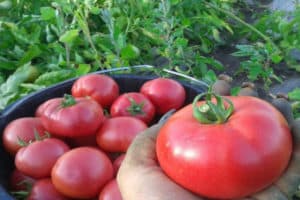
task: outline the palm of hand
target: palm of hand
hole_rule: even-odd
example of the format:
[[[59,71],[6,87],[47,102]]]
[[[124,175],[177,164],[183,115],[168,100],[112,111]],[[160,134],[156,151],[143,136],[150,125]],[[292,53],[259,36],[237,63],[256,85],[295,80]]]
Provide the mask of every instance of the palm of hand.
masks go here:
[[[157,125],[150,128],[145,132],[139,135],[129,149],[126,157],[120,169],[118,176],[118,181],[122,195],[124,200],[184,200],[202,200],[206,199],[195,195],[179,186],[168,178],[157,164],[155,148],[156,135],[161,125]],[[290,199],[297,189],[300,181],[300,120],[291,123],[291,127],[293,134],[294,149],[290,163],[284,174],[272,185],[262,191],[244,199],[253,200],[286,200]]]

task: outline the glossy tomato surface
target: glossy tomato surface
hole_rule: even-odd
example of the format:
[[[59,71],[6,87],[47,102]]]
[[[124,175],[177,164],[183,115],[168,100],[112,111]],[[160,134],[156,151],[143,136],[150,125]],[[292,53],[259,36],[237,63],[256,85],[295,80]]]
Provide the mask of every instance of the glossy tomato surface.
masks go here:
[[[76,97],[84,97],[89,96],[98,102],[101,106],[105,108],[109,107],[112,103],[119,95],[119,87],[115,80],[112,78],[106,75],[94,74],[90,74],[79,78],[75,82],[72,87],[72,95]]]
[[[121,116],[130,116],[135,117],[143,121],[148,124],[152,121],[155,115],[155,108],[151,101],[144,94],[136,92],[128,92],[130,93],[125,93],[119,96],[113,103],[110,109],[110,113],[112,117]]]
[[[98,200],[122,200],[122,198],[117,182],[115,178],[105,185],[105,186],[101,192],[99,196]]]
[[[59,157],[61,156],[70,149],[69,146],[62,141],[58,139],[54,138],[49,138],[41,141],[36,141],[32,143],[27,146],[21,148],[17,153],[15,157],[15,164],[18,170],[27,175],[36,178],[43,178],[50,177],[52,168]]]
[[[32,117],[22,117],[24,118],[19,118],[9,123],[4,130],[2,137],[3,145],[6,151],[10,153],[11,155],[15,155],[20,148],[23,147],[19,144],[19,140],[26,142],[27,142],[35,140],[35,132],[39,134],[40,136],[45,135],[45,129],[43,126],[40,118]]]
[[[259,191],[273,183],[282,173],[286,168],[289,162],[292,150],[292,140],[288,125],[281,113],[268,103],[257,98],[251,97],[228,97],[233,102],[235,109],[227,122],[220,124],[202,124],[195,119],[192,114],[192,106],[188,105],[173,115],[160,130],[157,140],[157,154],[159,162],[162,168],[169,177],[180,185],[200,195],[215,199],[229,199],[240,198]]]
[[[54,166],[52,170],[52,181],[55,187],[58,191],[66,196],[73,198],[80,199],[85,199],[97,197],[101,190],[107,182],[113,179],[113,169],[112,164],[110,160],[105,153],[100,150],[96,148],[90,147],[79,147],[71,150],[60,157]]]
[[[44,178],[46,179],[41,179],[37,181],[36,181],[31,190],[28,197],[27,196],[26,200],[70,200],[70,199],[64,196],[55,189],[50,178]]]
[[[63,104],[66,98],[53,98],[55,99],[50,99],[51,103],[45,102],[46,108],[42,103],[43,111],[41,117],[43,126],[52,134],[59,136],[66,137],[74,137],[85,136],[94,134],[99,127],[105,119],[102,107],[95,101],[89,98],[74,98],[75,104],[64,107]]]
[[[96,139],[98,144],[100,148],[108,152],[126,152],[129,146],[133,140],[136,136],[138,134],[147,128],[147,124],[142,121],[133,117],[123,116],[119,117],[115,117],[105,120],[105,121],[97,133]]]
[[[163,114],[167,112],[172,109],[179,109],[184,103],[186,97],[186,93],[184,87],[178,82],[172,79],[166,78],[155,78],[157,79],[150,80],[144,83],[140,89],[140,92],[147,96],[155,106],[156,108],[156,112],[159,114]]]

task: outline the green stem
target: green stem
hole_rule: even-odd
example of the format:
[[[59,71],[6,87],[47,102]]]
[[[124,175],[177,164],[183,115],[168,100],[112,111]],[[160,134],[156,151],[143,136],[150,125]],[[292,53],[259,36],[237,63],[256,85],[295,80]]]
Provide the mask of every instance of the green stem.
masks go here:
[[[225,123],[231,115],[234,109],[233,103],[228,99],[215,94],[210,92],[202,94],[201,94],[195,97],[195,98],[192,105],[193,105],[193,115],[200,123],[207,124],[218,124]],[[205,96],[206,96],[206,102],[198,107],[198,101]],[[226,108],[224,104],[224,100],[230,105]],[[216,104],[212,102],[212,97],[214,97],[216,101]]]
[[[140,115],[144,114],[143,108],[144,106],[144,102],[138,103],[132,98],[128,96],[128,100],[130,101],[130,105],[127,109],[127,110],[130,114],[134,116],[136,115]]]
[[[63,100],[61,104],[62,108],[70,107],[71,106],[76,104],[77,103],[75,99],[72,95],[66,94],[65,93]]]
[[[211,3],[206,2],[207,5],[227,15],[237,21],[257,34],[267,42],[271,44],[276,50],[276,51],[280,52],[280,50],[278,46],[272,41],[272,39],[260,31],[252,25],[246,22],[229,11],[226,10],[220,7],[218,7],[214,5]]]

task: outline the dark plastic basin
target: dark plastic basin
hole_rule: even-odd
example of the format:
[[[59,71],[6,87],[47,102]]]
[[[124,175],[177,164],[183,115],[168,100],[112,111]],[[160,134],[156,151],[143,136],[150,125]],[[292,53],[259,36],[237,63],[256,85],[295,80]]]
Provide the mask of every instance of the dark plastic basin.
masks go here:
[[[71,79],[40,91],[26,97],[22,99],[11,105],[3,111],[0,115],[0,133],[2,133],[6,125],[11,121],[18,118],[28,116],[33,116],[36,108],[43,102],[51,98],[57,97],[61,97],[65,93],[69,93],[72,85],[75,79]],[[1,135],[0,152],[0,200],[13,200],[13,197],[10,196],[7,190],[8,179],[11,172],[13,168],[13,161],[5,151],[2,145],[2,137]],[[155,78],[155,76],[150,76],[130,75],[112,75],[110,76],[116,80],[120,87],[120,92],[138,91],[142,84],[146,81]],[[206,88],[200,85],[196,85],[185,82],[180,81],[185,88],[187,93],[186,104],[191,103],[194,97],[198,94],[204,92]]]

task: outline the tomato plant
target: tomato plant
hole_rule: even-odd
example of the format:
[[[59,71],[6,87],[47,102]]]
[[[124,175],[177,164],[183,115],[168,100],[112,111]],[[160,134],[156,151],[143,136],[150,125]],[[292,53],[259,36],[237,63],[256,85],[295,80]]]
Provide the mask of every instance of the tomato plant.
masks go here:
[[[41,179],[37,181],[36,181],[31,190],[28,197],[27,196],[26,200],[68,200],[70,199],[64,196],[56,190],[50,178],[44,178],[46,179]]]
[[[10,122],[5,128],[2,137],[3,145],[6,151],[10,153],[11,155],[15,155],[17,152],[22,146],[20,145],[20,141],[27,142],[33,141],[35,138],[35,132],[40,135],[44,135],[45,133],[45,129],[42,124],[40,118],[30,117],[22,117],[24,118],[19,118]]]
[[[97,101],[102,107],[106,108],[110,106],[114,100],[118,97],[119,93],[119,87],[115,80],[110,77],[106,75],[96,74],[90,74],[79,78],[75,82],[72,87],[72,95],[76,97],[84,97],[89,96]]]
[[[194,103],[183,108],[170,117],[160,130],[157,140],[157,154],[160,165],[169,177],[182,186],[194,192],[194,193],[214,199],[231,199],[240,198],[254,193],[259,191],[273,183],[282,173],[286,168],[289,162],[292,150],[292,139],[288,125],[281,113],[270,104],[258,98],[246,96],[236,97],[227,97],[225,103],[220,96],[215,96],[214,103],[210,100],[211,95],[207,95],[208,100],[198,102],[200,95],[195,99]]]
[[[144,95],[142,93],[134,92],[128,92],[130,93],[125,93],[118,97],[113,103],[110,109],[110,113],[112,117],[121,116],[130,116],[135,117],[143,121],[148,124],[151,122],[155,115],[155,108],[151,101]]]
[[[186,94],[184,87],[178,82],[172,79],[166,78],[158,78],[151,80],[144,83],[139,91],[149,98],[156,108],[157,113],[159,114],[163,114],[172,109],[177,109],[183,106],[185,100]]]
[[[92,198],[98,196],[98,195],[105,184],[113,178],[113,168],[111,162],[105,153],[100,150],[93,147],[79,147],[73,149],[61,156],[53,167],[51,175],[53,183],[56,189],[60,192],[66,196],[73,198],[77,198],[81,199],[88,198]]]
[[[99,127],[105,119],[102,107],[95,101],[89,98],[74,98],[70,95],[65,95],[64,98],[56,98],[49,100],[52,103],[44,102],[47,106],[46,107],[42,104],[43,109],[41,117],[44,127],[51,133],[58,136],[73,137],[90,135],[94,134]]]
[[[18,170],[25,174],[35,178],[42,178],[49,177],[51,173],[52,168],[59,157],[69,150],[69,147],[62,141],[58,139],[54,138],[49,138],[40,141],[36,141],[32,143],[27,146],[21,148],[17,153],[15,157],[15,164]]]
[[[133,117],[123,116],[121,117],[116,117],[105,120],[105,121],[97,133],[96,137],[97,143],[101,149],[102,149],[109,152],[126,152],[127,149],[135,137],[139,133],[147,128],[147,125],[142,121]]]
[[[102,190],[99,196],[98,200],[122,200],[122,198],[117,182],[115,178],[105,185],[105,186]]]

